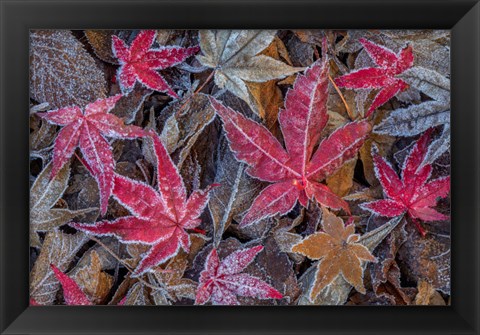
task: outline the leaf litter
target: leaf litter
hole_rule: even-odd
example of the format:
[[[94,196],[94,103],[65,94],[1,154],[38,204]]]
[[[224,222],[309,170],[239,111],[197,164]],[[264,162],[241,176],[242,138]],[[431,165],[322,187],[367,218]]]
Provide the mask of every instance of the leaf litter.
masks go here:
[[[30,32],[30,145],[30,246],[31,250],[30,305],[337,305],[449,305],[451,298],[450,271],[450,32],[437,30],[277,30],[84,30],[35,30]]]

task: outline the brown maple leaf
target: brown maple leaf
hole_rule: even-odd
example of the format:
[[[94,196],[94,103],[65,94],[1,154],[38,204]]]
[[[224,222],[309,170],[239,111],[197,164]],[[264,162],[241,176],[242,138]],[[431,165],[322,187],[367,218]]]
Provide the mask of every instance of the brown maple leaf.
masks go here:
[[[302,254],[313,260],[319,260],[315,281],[310,292],[310,299],[314,300],[319,293],[326,287],[332,283],[336,277],[340,275],[358,291],[364,294],[366,292],[363,283],[363,272],[362,261],[376,262],[376,259],[366,247],[356,242],[358,241],[360,236],[355,233],[355,226],[351,224],[344,225],[343,220],[331,213],[327,210],[323,208],[323,218],[322,223],[324,232],[318,232],[309,236],[301,242],[292,247],[292,251],[298,253]]]

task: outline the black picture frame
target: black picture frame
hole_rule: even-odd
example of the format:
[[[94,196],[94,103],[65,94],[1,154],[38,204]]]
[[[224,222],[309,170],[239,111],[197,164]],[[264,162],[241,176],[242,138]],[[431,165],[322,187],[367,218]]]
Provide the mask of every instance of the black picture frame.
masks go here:
[[[281,0],[277,1],[261,0],[205,0],[201,1],[121,0],[84,1],[72,0],[0,0],[1,43],[0,150],[0,245],[1,251],[0,274],[0,330],[2,334],[276,334],[387,334],[479,334],[479,244],[479,213],[480,55],[480,3],[470,0],[407,0],[403,1],[349,0]],[[28,115],[29,78],[28,31],[36,28],[69,29],[99,28],[106,29],[171,28],[308,28],[325,29],[420,28],[451,29],[452,116],[452,305],[447,307],[174,307],[128,307],[106,306],[82,307],[28,307],[29,267],[28,229],[29,215],[29,168]]]

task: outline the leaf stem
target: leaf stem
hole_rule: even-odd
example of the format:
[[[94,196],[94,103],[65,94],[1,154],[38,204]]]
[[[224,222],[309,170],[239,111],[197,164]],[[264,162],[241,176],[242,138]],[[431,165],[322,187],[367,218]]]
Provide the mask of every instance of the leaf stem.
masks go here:
[[[338,87],[330,75],[328,75],[329,79],[342,101],[345,106],[347,113],[352,121],[356,118],[355,117],[352,112],[343,95]]]

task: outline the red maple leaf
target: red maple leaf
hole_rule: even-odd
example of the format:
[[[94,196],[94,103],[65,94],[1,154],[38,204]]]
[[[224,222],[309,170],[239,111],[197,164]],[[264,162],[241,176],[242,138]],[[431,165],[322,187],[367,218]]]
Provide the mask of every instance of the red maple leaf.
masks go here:
[[[187,200],[187,193],[182,178],[157,135],[151,132],[157,164],[158,191],[146,184],[116,174],[112,194],[117,201],[130,211],[134,215],[119,218],[113,221],[102,221],[94,224],[78,223],[72,223],[71,226],[79,230],[99,236],[114,236],[124,243],[139,243],[151,246],[150,250],[145,254],[133,274],[135,276],[142,275],[153,267],[166,261],[177,254],[181,246],[188,253],[190,246],[190,237],[186,230],[195,228],[201,223],[200,216],[209,199],[209,192],[214,185],[202,191],[196,189]]]
[[[255,297],[262,299],[282,299],[282,294],[270,285],[258,278],[241,272],[253,261],[257,254],[263,250],[263,246],[257,246],[249,249],[235,251],[220,262],[216,249],[212,249],[206,260],[204,269],[200,275],[199,285],[197,291],[195,304],[202,305],[211,300],[213,305],[240,305],[236,296]]]
[[[209,99],[222,120],[230,146],[237,159],[248,164],[247,173],[252,177],[272,183],[259,194],[244,217],[240,225],[245,226],[267,217],[277,214],[285,214],[293,208],[297,200],[305,207],[309,199],[315,198],[320,204],[335,209],[343,209],[349,213],[348,204],[336,195],[325,185],[320,182],[339,168],[346,161],[354,157],[372,128],[367,121],[352,122],[338,129],[320,143],[317,150],[313,152],[320,139],[322,130],[328,122],[327,106],[328,90],[328,62],[326,56],[323,62],[316,61],[304,74],[298,76],[292,89],[287,92],[285,107],[279,114],[279,121],[287,151],[283,148],[279,141],[262,125],[225,106],[213,98]]]
[[[428,143],[430,138],[431,128],[419,138],[405,160],[400,179],[392,166],[376,153],[373,156],[376,175],[382,186],[387,199],[380,200],[362,204],[361,207],[375,214],[386,217],[393,217],[401,215],[406,212],[414,221],[421,234],[425,236],[425,232],[416,220],[432,221],[447,220],[449,217],[436,211],[431,207],[435,206],[439,198],[445,198],[448,194],[450,190],[450,176],[443,177],[427,182],[430,177],[432,170],[432,165],[426,165],[422,166],[425,156],[428,151]]]
[[[368,54],[378,67],[363,68],[338,78],[335,81],[338,86],[353,89],[380,89],[368,110],[365,116],[367,117],[373,113],[375,109],[384,104],[398,93],[408,88],[408,84],[395,76],[412,67],[414,58],[411,46],[407,46],[397,54],[390,50],[365,39],[359,39]]]
[[[156,31],[152,30],[143,30],[136,36],[129,49],[123,40],[116,36],[112,36],[112,48],[115,55],[119,60],[121,65],[118,70],[117,75],[122,92],[127,93],[133,89],[134,85],[137,80],[145,86],[153,90],[164,92],[177,99],[177,95],[164,79],[156,70],[161,70],[178,64],[199,51],[199,46],[184,48],[180,47],[164,46],[157,48],[150,48],[156,39]]]
[[[55,265],[51,264],[51,267],[53,271],[55,276],[60,283],[63,289],[64,300],[67,305],[94,305],[92,303],[74,280],[59,270]]]
[[[88,166],[89,170],[96,180],[100,191],[100,204],[102,214],[106,213],[108,202],[113,186],[113,179],[115,162],[112,153],[112,149],[105,137],[132,139],[145,136],[145,132],[139,127],[131,125],[126,126],[121,119],[112,114],[108,114],[113,108],[122,95],[117,95],[104,99],[100,99],[87,105],[84,112],[77,106],[73,106],[37,114],[49,122],[63,127],[58,134],[54,144],[51,178],[55,176],[74,153],[75,149],[79,147]]]

